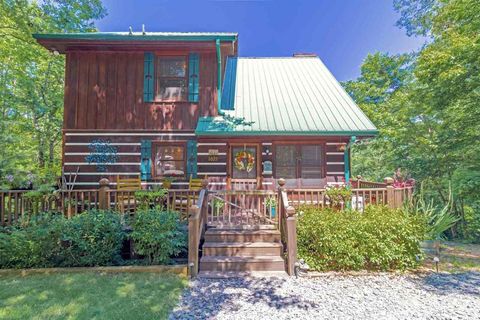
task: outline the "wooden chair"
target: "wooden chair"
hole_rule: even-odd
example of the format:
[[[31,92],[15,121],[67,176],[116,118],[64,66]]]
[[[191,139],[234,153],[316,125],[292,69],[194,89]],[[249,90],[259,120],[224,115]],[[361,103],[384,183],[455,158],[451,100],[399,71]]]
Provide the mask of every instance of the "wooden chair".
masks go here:
[[[135,208],[135,192],[142,189],[140,176],[133,178],[122,178],[119,176],[117,176],[117,207],[120,212],[125,212],[125,205],[129,211]]]
[[[188,217],[188,208],[196,201],[198,197],[198,193],[195,194],[190,191],[200,191],[202,188],[202,184],[203,178],[193,178],[191,174],[189,181],[188,191],[178,192],[173,191],[172,204],[172,208],[173,210],[181,212],[182,216],[182,219]],[[206,175],[204,179],[207,179]]]

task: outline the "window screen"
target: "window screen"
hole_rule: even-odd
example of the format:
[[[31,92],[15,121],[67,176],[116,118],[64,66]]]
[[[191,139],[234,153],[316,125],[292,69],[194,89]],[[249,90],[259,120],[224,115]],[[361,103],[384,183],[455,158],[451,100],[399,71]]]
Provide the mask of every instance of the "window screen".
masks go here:
[[[187,70],[186,57],[181,56],[179,57],[171,57],[161,56],[157,58],[157,68],[156,91],[156,100],[167,101],[187,101],[187,85],[186,68]]]
[[[185,176],[185,150],[184,146],[176,145],[157,145],[155,148],[155,177],[172,176]]]

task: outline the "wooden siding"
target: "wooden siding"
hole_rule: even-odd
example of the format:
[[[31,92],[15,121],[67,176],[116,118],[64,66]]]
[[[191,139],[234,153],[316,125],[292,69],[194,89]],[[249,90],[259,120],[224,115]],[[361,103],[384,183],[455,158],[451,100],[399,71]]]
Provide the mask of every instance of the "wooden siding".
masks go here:
[[[200,116],[212,116],[217,114],[217,58],[214,50],[208,50],[200,51],[199,99],[198,103],[182,102],[163,102],[143,103],[143,75],[144,51],[94,51],[79,50],[77,51],[68,51],[66,55],[66,79],[64,105],[64,129],[69,130],[73,129],[124,130],[194,130]],[[223,67],[227,56],[234,53],[234,48],[230,45],[222,44],[222,57]],[[186,48],[181,51],[168,51],[172,54],[186,55],[196,48]],[[165,55],[165,51],[155,51]]]
[[[264,188],[268,189],[270,185],[274,185],[274,179],[282,177],[275,177],[275,162],[274,157],[275,145],[282,144],[318,144],[322,146],[322,169],[324,176],[316,187],[324,187],[326,183],[335,184],[344,182],[344,152],[338,149],[346,145],[347,138],[330,137],[317,137],[273,136],[258,138],[246,137],[224,138],[198,138],[198,175],[201,177],[207,175],[210,181],[215,181],[215,185],[226,185],[227,181],[230,177],[229,162],[229,150],[231,144],[245,143],[246,144],[259,144],[262,153],[261,157],[259,173]],[[272,160],[273,166],[273,174],[267,174],[263,173],[263,162]],[[213,149],[218,150],[219,155],[215,161],[209,161],[208,150]],[[270,153],[266,154],[265,150],[268,146]]]
[[[63,160],[64,174],[74,173],[79,169],[75,184],[76,188],[81,188],[98,186],[98,181],[102,178],[108,178],[114,187],[118,175],[126,177],[140,176],[141,150],[141,140],[151,140],[153,143],[158,142],[184,142],[195,138],[194,131],[178,131],[174,132],[170,131],[126,131],[122,130],[108,131],[100,131],[76,130],[74,131],[64,131]],[[95,164],[89,164],[86,158],[90,153],[89,145],[94,140],[100,139],[107,140],[117,149],[117,163],[106,166],[107,172],[98,172]],[[175,188],[182,188],[188,186],[187,180],[178,180],[171,185]],[[159,185],[161,182],[157,180],[152,180],[147,183],[149,185]]]

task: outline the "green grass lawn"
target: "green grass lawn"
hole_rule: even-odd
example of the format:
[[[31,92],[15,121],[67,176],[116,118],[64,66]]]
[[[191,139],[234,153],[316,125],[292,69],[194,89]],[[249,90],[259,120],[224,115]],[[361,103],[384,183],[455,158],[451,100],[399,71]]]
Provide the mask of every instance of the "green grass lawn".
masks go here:
[[[53,274],[48,275],[38,274],[25,276],[15,275],[0,275],[0,319],[147,319],[165,319],[177,302],[183,289],[187,283],[186,279],[175,275],[150,273],[105,273],[85,272],[83,273]]]

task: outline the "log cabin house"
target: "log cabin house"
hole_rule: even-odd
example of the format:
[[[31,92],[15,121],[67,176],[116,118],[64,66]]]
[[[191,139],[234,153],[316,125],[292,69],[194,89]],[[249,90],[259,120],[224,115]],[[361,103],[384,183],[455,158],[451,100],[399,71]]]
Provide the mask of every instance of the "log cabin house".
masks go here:
[[[286,187],[305,188],[322,188],[329,184],[343,184],[350,179],[350,145],[356,140],[374,136],[378,130],[353,101],[316,55],[297,54],[292,57],[238,57],[238,35],[234,33],[174,33],[166,32],[130,33],[98,33],[73,34],[34,34],[37,41],[47,49],[66,55],[63,137],[63,170],[66,175],[76,173],[75,188],[94,187],[102,177],[108,177],[114,186],[117,176],[140,176],[144,186],[162,185],[166,179],[173,179],[173,187],[186,188],[190,177],[208,177],[210,188],[221,189],[249,188],[258,189],[274,188],[276,178],[286,178]],[[108,149],[95,149],[95,144],[106,145]],[[99,152],[103,157],[91,157]]]

